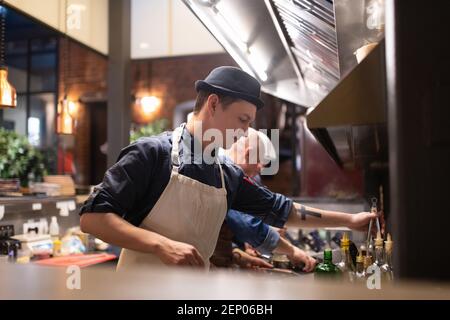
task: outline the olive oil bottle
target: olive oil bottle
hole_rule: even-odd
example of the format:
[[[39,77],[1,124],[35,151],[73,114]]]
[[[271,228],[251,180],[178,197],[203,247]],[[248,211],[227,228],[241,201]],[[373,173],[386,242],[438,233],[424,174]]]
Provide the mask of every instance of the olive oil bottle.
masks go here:
[[[335,265],[333,264],[332,259],[332,250],[330,249],[325,249],[324,254],[324,261],[321,263],[317,264],[316,268],[315,269],[315,278],[320,279],[335,279],[339,278],[341,273],[340,272],[339,268]]]

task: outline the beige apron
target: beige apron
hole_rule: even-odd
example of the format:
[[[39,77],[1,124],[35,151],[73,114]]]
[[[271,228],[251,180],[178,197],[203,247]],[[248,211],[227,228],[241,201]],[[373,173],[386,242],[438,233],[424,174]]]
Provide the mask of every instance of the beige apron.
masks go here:
[[[225,217],[227,210],[226,190],[222,168],[218,161],[221,178],[221,188],[217,188],[207,185],[178,173],[180,163],[179,156],[179,145],[184,127],[183,125],[174,130],[172,138],[172,170],[170,179],[168,184],[155,205],[140,225],[141,228],[155,232],[173,240],[193,245],[200,253],[208,270],[209,260],[213,253],[216,245],[220,229]],[[117,267],[117,271],[138,267],[165,266],[159,258],[153,254],[139,252],[127,249],[122,249]]]

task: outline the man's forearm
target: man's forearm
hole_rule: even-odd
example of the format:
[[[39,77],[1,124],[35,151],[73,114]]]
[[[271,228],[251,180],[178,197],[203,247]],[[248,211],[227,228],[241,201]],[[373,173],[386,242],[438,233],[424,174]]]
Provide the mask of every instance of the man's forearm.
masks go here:
[[[340,212],[335,211],[323,210],[302,205],[298,203],[294,203],[291,210],[287,223],[287,225],[291,227],[305,228],[330,227],[334,227],[343,226],[348,227],[350,223],[351,214]]]
[[[285,254],[289,256],[291,256],[292,255],[294,251],[294,247],[293,246],[289,241],[282,237],[280,237],[279,241],[276,248],[275,247],[274,253],[281,254]]]
[[[120,247],[142,252],[151,253],[156,253],[167,238],[164,237],[159,234],[140,228],[134,226],[114,213],[84,213],[81,217],[80,224],[83,232],[91,234],[100,239],[106,242]]]

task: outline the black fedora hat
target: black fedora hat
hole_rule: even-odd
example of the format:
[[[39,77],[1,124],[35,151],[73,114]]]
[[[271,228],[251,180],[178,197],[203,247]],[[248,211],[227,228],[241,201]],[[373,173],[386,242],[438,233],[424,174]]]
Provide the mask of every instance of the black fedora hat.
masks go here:
[[[222,66],[212,70],[204,80],[199,80],[195,82],[195,87],[197,92],[202,90],[234,97],[247,101],[255,105],[259,109],[263,107],[264,103],[260,98],[260,92],[261,85],[256,79],[239,68],[228,66]]]

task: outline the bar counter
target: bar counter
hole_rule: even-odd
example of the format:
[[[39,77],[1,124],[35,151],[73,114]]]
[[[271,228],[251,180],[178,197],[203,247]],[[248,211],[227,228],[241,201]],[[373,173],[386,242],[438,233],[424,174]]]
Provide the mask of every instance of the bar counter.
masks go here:
[[[450,299],[450,288],[449,284],[402,282],[370,290],[363,284],[349,284],[338,282],[324,282],[316,281],[313,274],[292,277],[228,270],[216,270],[209,273],[184,269],[170,268],[162,270],[154,269],[144,272],[120,273],[107,266],[98,266],[79,269],[80,272],[64,268],[44,267],[33,265],[12,265],[5,263],[0,265],[0,299],[137,299],[169,299],[174,300],[183,299],[235,299],[239,300],[256,299],[260,300],[281,299],[340,299],[368,299],[372,300],[385,299],[431,299],[435,300]]]

